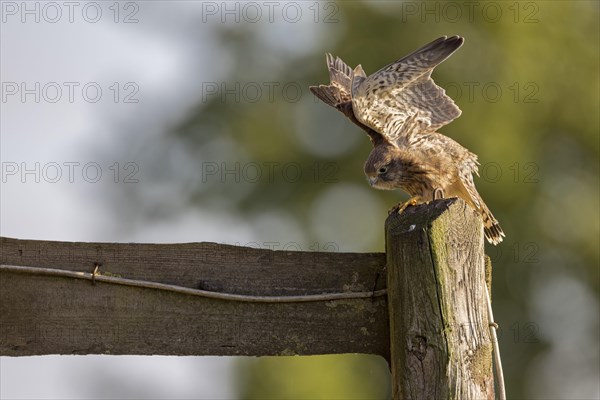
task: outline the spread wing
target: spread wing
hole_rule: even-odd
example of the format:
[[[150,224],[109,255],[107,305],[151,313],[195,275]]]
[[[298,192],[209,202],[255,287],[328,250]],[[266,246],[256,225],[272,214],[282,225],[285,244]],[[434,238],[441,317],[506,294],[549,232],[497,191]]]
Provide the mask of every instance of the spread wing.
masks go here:
[[[330,84],[328,85],[311,86],[310,89],[313,94],[327,104],[336,108],[339,105],[347,102],[351,102],[351,90],[352,80],[354,75],[352,69],[338,57],[333,57],[330,53],[326,53],[326,58],[330,79]]]
[[[392,143],[396,143],[417,132],[433,132],[460,116],[461,112],[459,108],[431,78],[431,73],[436,66],[446,59],[463,44],[464,38],[457,36],[449,37],[443,36],[365,78],[356,72],[363,70],[359,66],[354,71],[351,94],[354,113],[358,121],[381,133]]]
[[[337,109],[368,134],[372,142],[376,143],[384,139],[380,134],[369,127],[358,121],[353,111],[351,89],[353,79],[355,75],[353,70],[339,58],[327,53],[326,58],[330,79],[330,85],[310,86],[311,92],[318,98],[325,103]],[[365,78],[364,71],[362,77]]]

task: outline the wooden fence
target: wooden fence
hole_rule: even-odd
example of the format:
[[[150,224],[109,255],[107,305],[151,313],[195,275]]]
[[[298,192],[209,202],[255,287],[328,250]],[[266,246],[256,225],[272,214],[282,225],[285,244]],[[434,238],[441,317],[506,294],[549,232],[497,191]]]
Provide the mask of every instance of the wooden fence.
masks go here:
[[[386,253],[339,253],[276,251],[209,243],[168,244],[74,243],[1,238],[0,281],[0,356],[23,356],[53,354],[208,355],[231,356],[302,355],[356,353],[375,354],[384,357],[391,366],[393,399],[493,399],[492,346],[486,302],[486,268],[481,219],[463,202],[452,198],[409,208],[401,215],[393,214],[386,221]]]

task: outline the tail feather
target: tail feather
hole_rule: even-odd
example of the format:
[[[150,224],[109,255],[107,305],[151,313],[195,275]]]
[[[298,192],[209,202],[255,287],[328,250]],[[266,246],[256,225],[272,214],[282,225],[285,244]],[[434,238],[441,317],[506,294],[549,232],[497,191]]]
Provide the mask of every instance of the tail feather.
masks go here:
[[[459,179],[457,181],[456,194],[478,211],[482,217],[484,228],[484,234],[489,243],[496,245],[500,243],[505,235],[498,222],[489,209],[479,194],[473,181],[473,173],[478,174],[477,167],[479,164],[475,155],[468,152],[466,159],[464,161],[459,173]]]
[[[505,235],[503,231],[498,222],[484,203],[482,201],[482,205],[481,212],[482,216],[484,225],[484,233],[486,238],[491,244],[496,245],[503,241]]]

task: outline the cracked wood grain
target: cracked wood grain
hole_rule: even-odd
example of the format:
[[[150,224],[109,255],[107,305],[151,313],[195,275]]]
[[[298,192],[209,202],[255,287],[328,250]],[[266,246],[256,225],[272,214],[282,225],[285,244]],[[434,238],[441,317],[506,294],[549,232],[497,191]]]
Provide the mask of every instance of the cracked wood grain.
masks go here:
[[[492,367],[492,346],[489,334],[485,292],[486,286],[483,229],[480,219],[464,202],[456,199],[444,199],[428,204],[408,208],[401,214],[391,214],[386,223],[386,239],[388,295],[388,307],[390,319],[392,386],[394,399],[494,399]]]

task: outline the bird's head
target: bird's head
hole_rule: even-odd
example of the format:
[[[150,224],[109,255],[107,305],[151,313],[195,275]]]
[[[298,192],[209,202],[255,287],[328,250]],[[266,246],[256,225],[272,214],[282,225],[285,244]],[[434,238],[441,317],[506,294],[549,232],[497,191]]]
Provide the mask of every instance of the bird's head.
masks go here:
[[[370,185],[375,188],[383,190],[391,190],[399,188],[399,184],[402,172],[399,158],[397,154],[397,150],[394,146],[386,145],[380,145],[374,147],[367,160],[364,167],[365,174]]]

